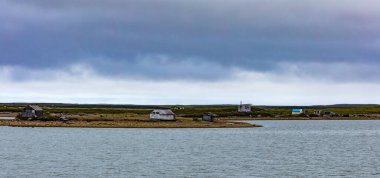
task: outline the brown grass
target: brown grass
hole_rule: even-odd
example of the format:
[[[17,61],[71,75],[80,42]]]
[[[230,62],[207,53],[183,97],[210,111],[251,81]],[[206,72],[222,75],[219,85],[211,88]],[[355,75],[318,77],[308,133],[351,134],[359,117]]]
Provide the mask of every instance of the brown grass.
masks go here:
[[[102,121],[90,121],[74,120],[66,122],[54,121],[28,121],[6,120],[0,120],[0,126],[26,127],[81,127],[86,128],[84,127],[93,128],[225,128],[256,127],[260,127],[257,125],[247,123],[222,121],[214,122],[206,122],[192,121],[180,119],[176,121],[160,121],[138,120]]]
[[[0,113],[0,117],[16,117],[17,115],[17,113],[13,113],[9,112],[10,113],[7,112],[3,112],[5,113]]]

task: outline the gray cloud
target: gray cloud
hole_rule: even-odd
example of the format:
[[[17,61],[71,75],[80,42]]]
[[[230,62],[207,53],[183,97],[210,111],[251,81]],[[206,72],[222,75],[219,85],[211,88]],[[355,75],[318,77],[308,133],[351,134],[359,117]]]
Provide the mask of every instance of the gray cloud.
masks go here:
[[[358,80],[371,81],[378,81],[374,76],[380,74],[379,59],[380,19],[380,3],[374,0],[357,1],[353,0],[313,0],[300,2],[296,0],[276,0],[272,1],[256,0],[226,0],[222,1],[212,0],[203,1],[161,0],[141,0],[137,1],[125,0],[102,1],[98,0],[72,0],[60,1],[38,0],[33,1],[21,0],[0,0],[0,65],[27,67],[44,70],[69,67],[79,63],[85,63],[102,75],[118,77],[137,77],[168,80],[180,78],[202,80],[214,80],[228,77],[237,68],[246,71],[257,71],[265,73],[287,73],[286,66],[298,66],[293,75],[303,75],[342,81]],[[23,79],[22,75],[16,79]]]

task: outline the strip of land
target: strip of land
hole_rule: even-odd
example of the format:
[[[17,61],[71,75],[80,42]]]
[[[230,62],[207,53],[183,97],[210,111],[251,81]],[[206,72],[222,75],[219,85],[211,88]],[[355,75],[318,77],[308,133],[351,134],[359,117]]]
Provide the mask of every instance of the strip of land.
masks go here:
[[[239,128],[260,127],[260,125],[251,124],[243,122],[239,122],[219,121],[215,122],[193,121],[184,120],[170,121],[160,121],[126,120],[122,121],[120,120],[116,121],[108,120],[99,121],[93,120],[95,121],[74,120],[65,122],[57,121],[45,121],[37,120],[33,121],[15,120],[0,120],[0,126],[25,127],[68,127],[91,128]]]
[[[29,103],[0,103],[0,126],[29,127],[82,127],[105,128],[228,128],[251,127],[258,127],[258,125],[250,124],[243,121],[250,120],[380,120],[380,105],[342,105],[320,106],[310,106],[306,107],[298,106],[288,106],[280,107],[260,106],[252,107],[251,112],[238,112],[237,106],[231,105],[199,105],[177,106],[164,105],[160,106],[142,105],[82,105],[74,104],[42,103],[38,104],[44,109],[44,117],[36,119],[12,120],[8,119],[16,116],[23,111],[25,107]],[[153,121],[148,118],[153,109],[160,109],[171,108],[176,115],[177,120],[168,122]],[[210,112],[217,115],[217,121],[213,122],[199,121],[203,114]],[[329,113],[337,113],[332,117],[316,116],[313,111],[319,111],[317,110],[332,111]],[[307,109],[309,114],[304,114],[296,116],[292,115],[292,108],[302,108]],[[5,119],[1,121],[1,116]],[[65,121],[60,119],[65,117]]]

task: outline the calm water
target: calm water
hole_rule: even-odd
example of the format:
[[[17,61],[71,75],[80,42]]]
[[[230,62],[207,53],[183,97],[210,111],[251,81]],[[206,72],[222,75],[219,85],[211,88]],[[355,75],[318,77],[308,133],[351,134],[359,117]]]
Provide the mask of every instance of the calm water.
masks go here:
[[[22,128],[0,127],[0,177],[140,177],[144,176],[151,177],[380,177],[380,121],[254,121],[265,128],[219,129],[95,129],[61,128]]]

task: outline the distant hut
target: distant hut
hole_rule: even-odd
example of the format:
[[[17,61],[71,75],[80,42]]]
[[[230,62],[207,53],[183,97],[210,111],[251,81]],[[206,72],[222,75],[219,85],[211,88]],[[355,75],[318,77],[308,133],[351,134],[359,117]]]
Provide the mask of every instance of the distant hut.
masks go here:
[[[318,117],[322,115],[322,110],[315,110],[314,113],[314,115],[318,116]]]
[[[296,109],[292,109],[292,115],[299,115],[304,114],[304,113],[303,109],[299,109],[295,108]]]
[[[153,120],[170,121],[175,121],[176,119],[175,114],[169,109],[157,109],[153,110],[150,114],[150,119]]]
[[[173,107],[172,108],[172,109],[177,110],[182,110],[186,108],[183,106],[175,106]]]
[[[323,117],[334,117],[339,115],[331,111],[323,111],[323,115],[322,113]]]
[[[326,111],[322,110],[318,110],[314,111],[314,114],[318,116],[327,117],[332,117],[339,116],[339,115],[331,111],[325,110]]]
[[[42,108],[40,106],[36,105],[29,105],[25,107],[21,113],[21,117],[24,118],[25,118],[42,117],[44,112]]]
[[[240,102],[240,105],[238,107],[238,112],[251,112],[251,105],[249,104],[242,104],[242,102]]]
[[[214,122],[216,119],[217,115],[210,112],[206,112],[208,113],[204,113],[202,119],[204,121]]]

